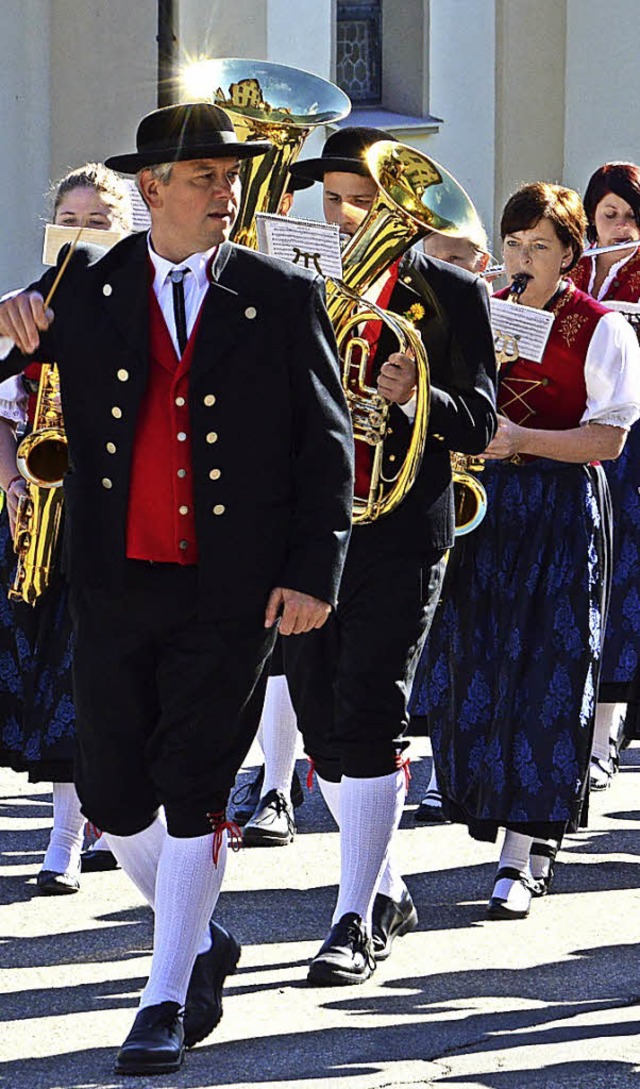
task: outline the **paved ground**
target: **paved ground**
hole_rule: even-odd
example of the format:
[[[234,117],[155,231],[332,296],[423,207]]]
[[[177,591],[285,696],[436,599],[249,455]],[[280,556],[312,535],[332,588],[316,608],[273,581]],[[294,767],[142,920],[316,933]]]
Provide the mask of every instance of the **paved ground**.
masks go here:
[[[306,964],[324,937],[335,895],[338,840],[316,789],[299,812],[299,836],[291,848],[247,849],[231,859],[218,915],[245,945],[239,971],[228,984],[224,1020],[212,1037],[189,1054],[180,1073],[162,1078],[120,1079],[112,1073],[115,1049],[127,1034],[149,963],[151,916],[121,872],[86,876],[80,895],[50,899],[35,894],[34,878],[41,861],[51,814],[49,794],[12,773],[0,772],[0,1020],[0,1086],[4,1089],[111,1089],[124,1085],[193,1089],[220,1087],[376,1089],[409,1086],[461,1089],[613,1089],[640,1085],[640,966],[637,955],[640,921],[640,748],[631,748],[613,788],[593,802],[590,829],[567,842],[552,896],[535,903],[529,920],[509,923],[486,921],[485,907],[492,883],[494,849],[474,843],[456,826],[414,827],[412,814],[428,775],[429,759],[417,760],[399,840],[404,869],[421,917],[418,931],[396,942],[392,958],[362,987],[314,990],[305,985]],[[427,750],[419,739],[414,742],[414,757]]]

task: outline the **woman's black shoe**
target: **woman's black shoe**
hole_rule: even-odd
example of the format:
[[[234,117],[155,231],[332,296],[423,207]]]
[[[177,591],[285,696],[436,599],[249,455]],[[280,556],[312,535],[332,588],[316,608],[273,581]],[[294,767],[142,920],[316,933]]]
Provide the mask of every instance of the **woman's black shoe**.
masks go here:
[[[102,872],[119,869],[117,860],[111,851],[102,849],[98,850],[93,847],[91,847],[81,853],[81,873],[88,873]]]
[[[147,1007],[139,1011],[129,1034],[118,1053],[115,1069],[116,1073],[135,1075],[166,1073],[177,1070],[182,1063],[184,1055],[184,1031],[181,1007],[177,1003],[169,1001]]]
[[[191,1048],[210,1034],[222,1018],[222,989],[227,976],[234,973],[241,955],[241,948],[237,941],[222,927],[212,920],[209,925],[212,941],[211,949],[198,956],[194,965],[186,997],[184,1019],[184,1032],[185,1046]]]
[[[409,892],[405,889],[400,900],[396,901],[385,895],[380,893],[376,895],[373,906],[372,925],[372,939],[374,956],[376,961],[386,960],[390,954],[393,940],[414,930],[418,924],[418,914]]]

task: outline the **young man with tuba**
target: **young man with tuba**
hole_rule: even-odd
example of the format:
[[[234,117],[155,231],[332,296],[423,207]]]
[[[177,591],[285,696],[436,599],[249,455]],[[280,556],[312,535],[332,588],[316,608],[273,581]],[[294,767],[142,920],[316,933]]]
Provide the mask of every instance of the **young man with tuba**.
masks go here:
[[[407,706],[413,675],[439,597],[447,551],[453,543],[454,519],[449,451],[480,454],[495,432],[495,363],[486,289],[480,279],[413,251],[380,273],[368,296],[383,308],[413,318],[427,350],[431,372],[431,412],[423,460],[413,487],[395,510],[370,524],[354,525],[337,609],[323,628],[302,639],[287,640],[284,649],[286,670],[307,753],[313,762],[325,798],[341,833],[341,873],[338,900],[329,934],[310,966],[309,982],[327,985],[361,983],[372,974],[376,961],[388,957],[394,938],[415,929],[418,913],[391,856],[391,843],[402,813],[406,788]],[[353,237],[379,191],[364,157],[372,144],[391,137],[374,128],[345,128],[329,137],[320,158],[296,163],[292,174],[323,182],[325,218]],[[394,339],[386,327],[370,321],[361,333],[372,345],[369,380],[392,405],[382,473],[388,480],[398,473],[408,445],[415,411],[416,365],[410,356],[394,351]],[[356,451],[356,489],[366,488],[368,467]]]
[[[25,355],[59,364],[71,466],[65,481],[68,565],[76,643],[74,677],[79,755],[76,784],[86,817],[105,831],[115,856],[156,912],[151,971],[131,1033],[119,1053],[116,1070],[129,1075],[177,1070],[185,1050],[209,1034],[220,1019],[223,978],[235,969],[240,950],[233,938],[210,920],[222,883],[229,827],[224,813],[228,794],[257,727],[278,615],[282,634],[301,633],[322,626],[334,605],[349,534],[352,485],[351,432],[320,278],[227,243],[240,200],[239,159],[264,152],[263,142],[239,143],[227,113],[208,103],[174,105],[150,114],[138,126],[136,153],[112,157],[107,165],[136,176],[151,216],[151,233],[132,235],[103,255],[78,245],[60,282],[51,311],[43,306],[56,270],[0,307],[0,334],[11,339],[5,374],[23,370]]]

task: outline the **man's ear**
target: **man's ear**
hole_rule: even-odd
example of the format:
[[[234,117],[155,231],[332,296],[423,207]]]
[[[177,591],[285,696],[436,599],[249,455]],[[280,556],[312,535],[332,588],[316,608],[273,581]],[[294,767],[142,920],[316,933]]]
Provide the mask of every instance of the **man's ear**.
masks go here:
[[[139,186],[144,200],[148,207],[155,208],[159,207],[162,203],[161,190],[163,183],[156,177],[152,173],[150,169],[144,169],[139,176]]]

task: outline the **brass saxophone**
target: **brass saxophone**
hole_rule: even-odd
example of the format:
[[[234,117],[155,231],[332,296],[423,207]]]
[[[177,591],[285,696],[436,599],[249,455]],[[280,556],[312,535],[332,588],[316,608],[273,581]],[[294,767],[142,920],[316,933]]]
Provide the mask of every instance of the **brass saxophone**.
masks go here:
[[[453,452],[451,456],[452,475],[454,488],[455,537],[466,535],[476,529],[485,517],[487,509],[487,496],[485,488],[475,475],[484,469],[484,458]],[[517,358],[517,344],[513,338],[500,334],[496,339],[501,339],[501,346],[496,345],[498,364]],[[529,275],[522,273],[514,277],[507,301],[513,304],[518,303],[521,295],[526,288]]]
[[[27,492],[19,501],[16,519],[14,546],[18,558],[16,576],[8,594],[10,599],[23,601],[33,606],[38,598],[48,587],[55,561],[62,516],[63,502],[62,482],[68,466],[68,447],[61,406],[60,381],[58,367],[54,364],[42,364],[33,429],[19,444],[16,456],[18,470],[27,482]]]

